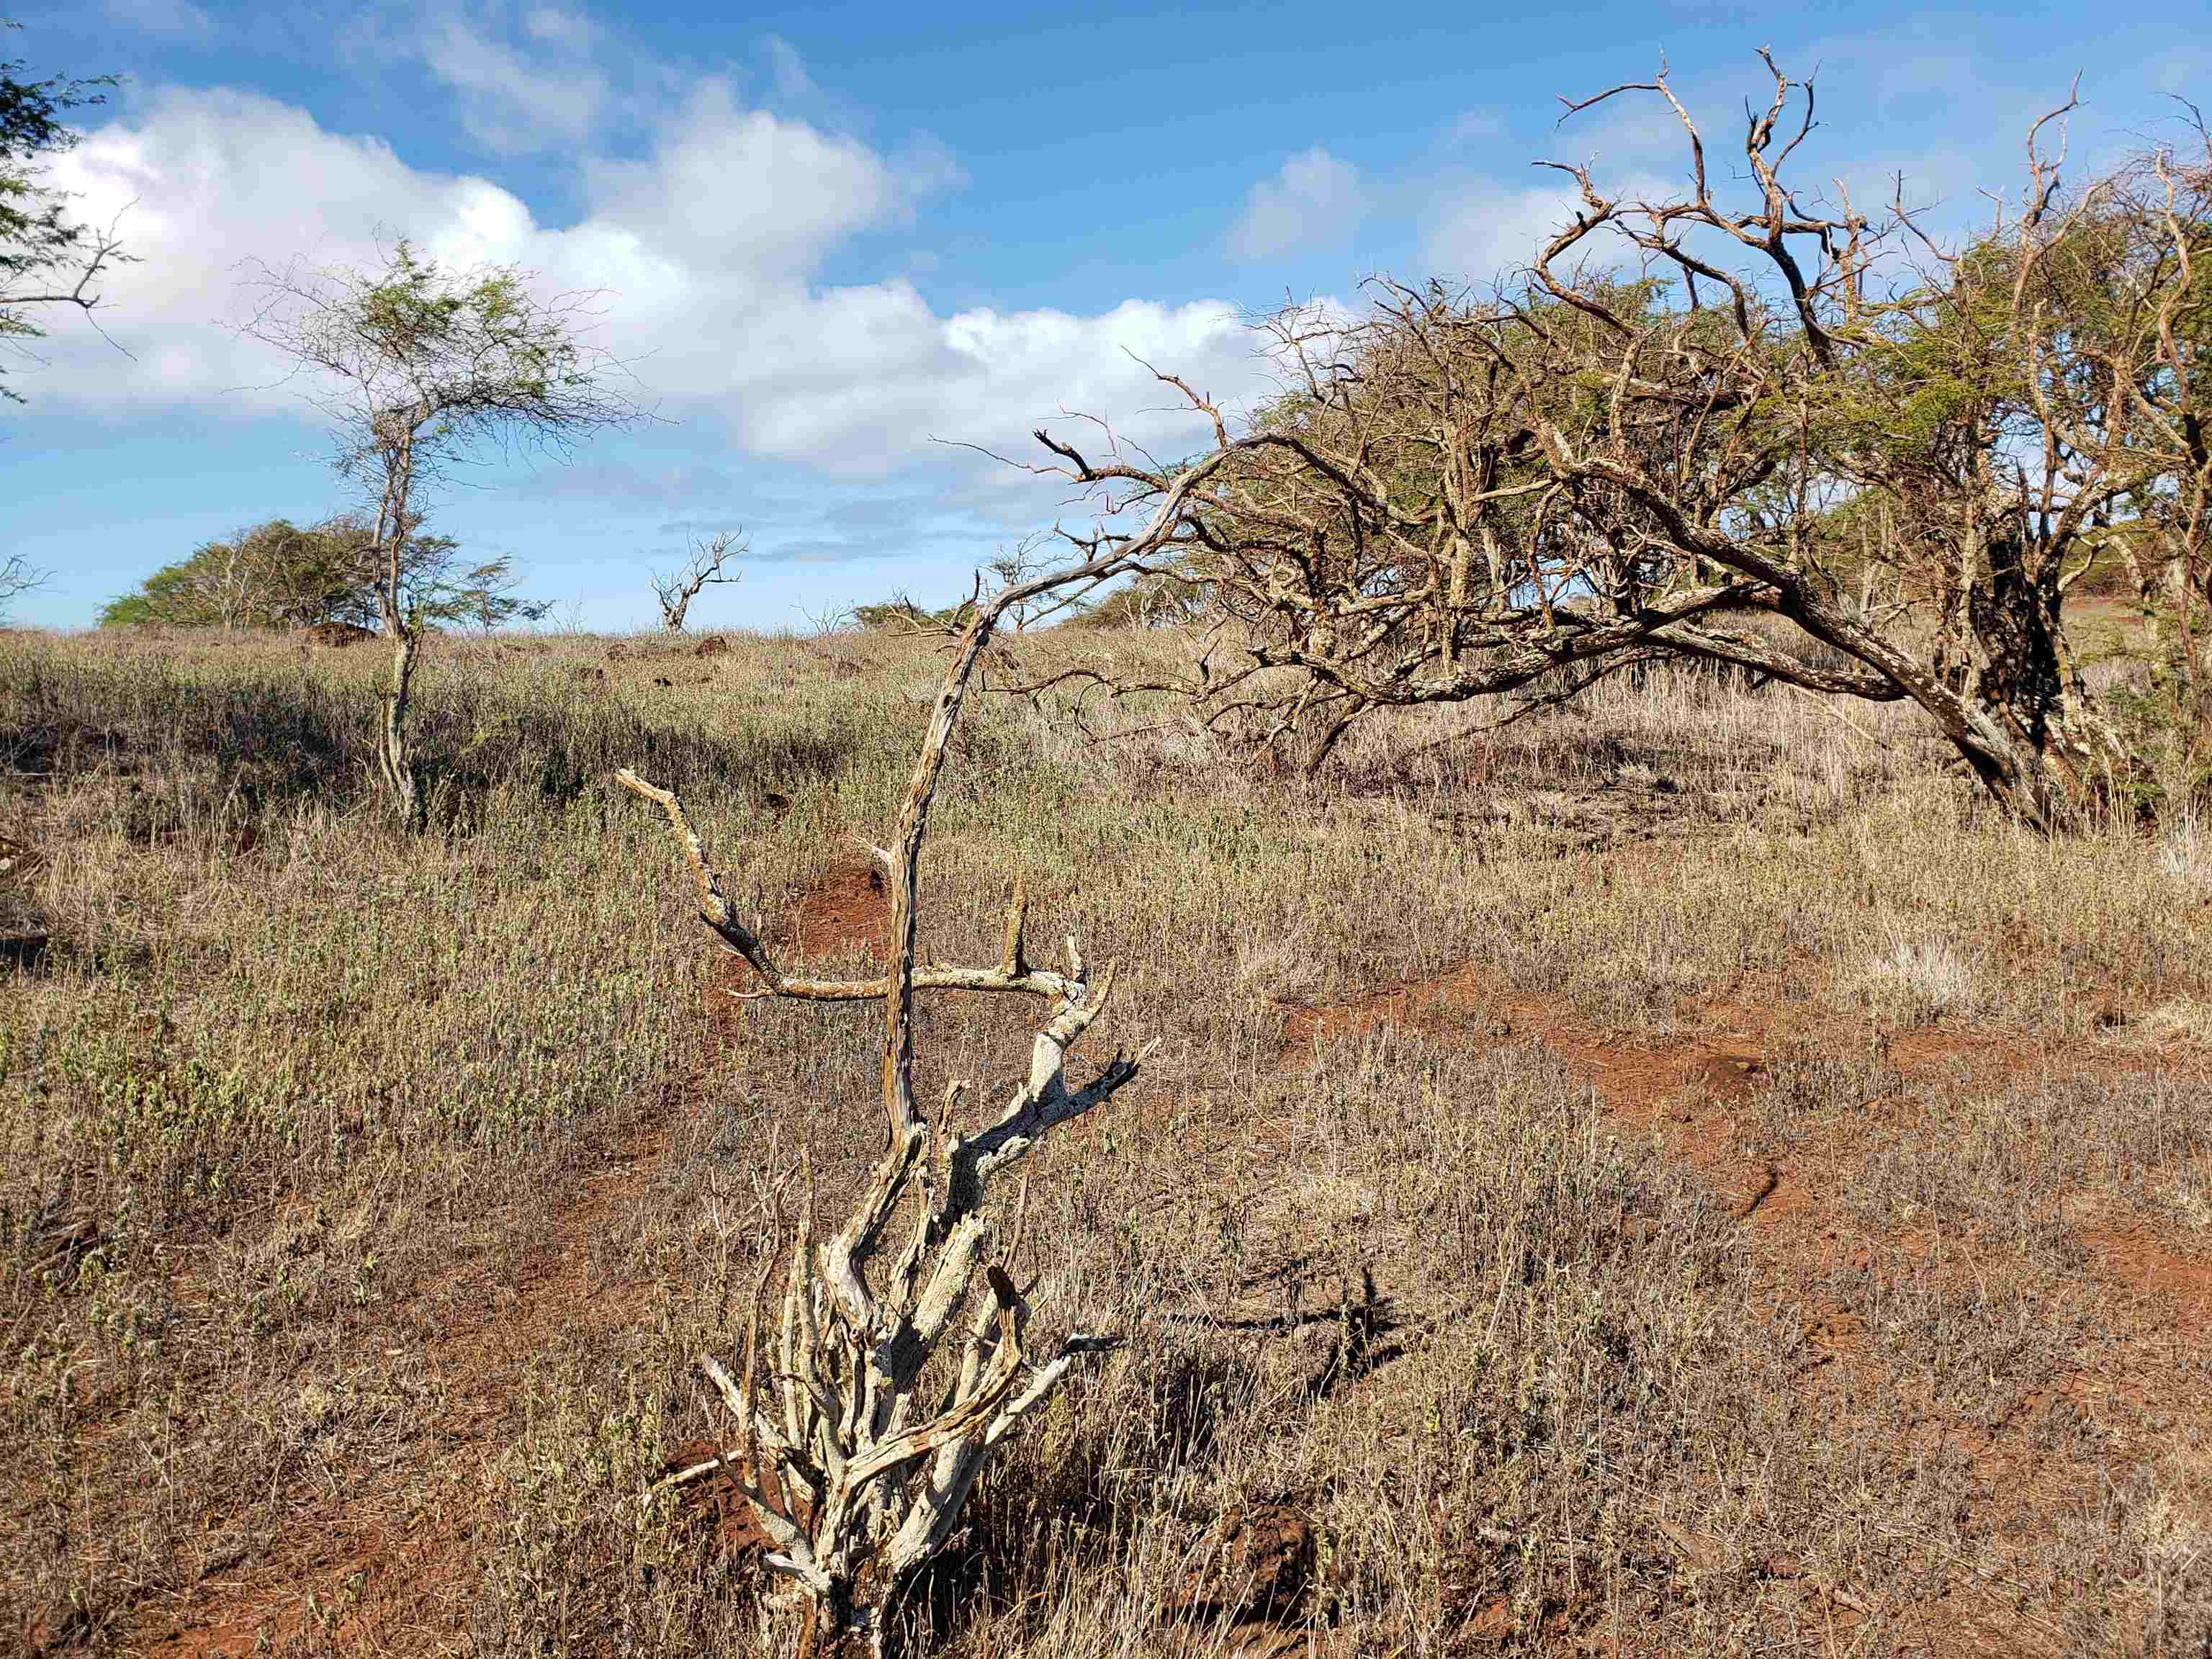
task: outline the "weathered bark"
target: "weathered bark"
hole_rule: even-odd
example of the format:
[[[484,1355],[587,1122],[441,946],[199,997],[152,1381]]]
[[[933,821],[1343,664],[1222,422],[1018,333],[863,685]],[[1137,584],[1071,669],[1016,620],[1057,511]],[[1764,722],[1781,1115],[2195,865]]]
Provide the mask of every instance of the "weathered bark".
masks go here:
[[[425,810],[418,775],[406,739],[406,722],[418,647],[417,629],[387,612],[384,623],[394,639],[394,654],[390,689],[382,699],[378,750],[379,769],[401,823],[410,831],[422,829],[425,821]]]
[[[664,632],[680,635],[686,629],[689,605],[708,586],[738,582],[738,574],[725,572],[726,561],[733,556],[742,556],[747,549],[738,532],[725,532],[695,545],[693,555],[687,563],[673,572],[653,574],[653,581],[661,614]]]
[[[720,1472],[735,1482],[774,1547],[765,1561],[804,1607],[800,1650],[823,1659],[854,1650],[880,1656],[897,1641],[899,1605],[916,1576],[953,1534],[960,1510],[991,1452],[1054,1391],[1079,1357],[1110,1345],[1111,1339],[1075,1333],[1043,1357],[1026,1346],[1030,1306],[1000,1263],[1014,1241],[989,1213],[993,1182],[1055,1129],[1098,1108],[1136,1077],[1149,1047],[1132,1059],[1117,1053],[1085,1085],[1068,1086],[1066,1056],[1108,1005],[1115,978],[1109,966],[1095,985],[1072,937],[1064,971],[1037,969],[1028,961],[1026,888],[1017,881],[1005,915],[999,963],[990,967],[917,967],[919,868],[931,805],[973,672],[1006,608],[1072,584],[1107,580],[1176,531],[1179,512],[1164,507],[1145,535],[1106,544],[1082,564],[1006,590],[976,609],[939,689],[889,852],[893,914],[891,968],[880,980],[841,982],[792,980],[738,917],[679,799],[623,769],[621,785],[661,807],[683,850],[707,925],[762,977],[763,996],[884,1002],[881,1103],[887,1144],[844,1224],[823,1243],[814,1243],[811,1174],[803,1156],[795,1177],[801,1190],[771,1356],[761,1351],[765,1264],[738,1376],[709,1355],[699,1362],[733,1422],[735,1441],[715,1457],[669,1477],[672,1486]],[[1024,1079],[994,1120],[970,1134],[952,1125],[955,1085],[933,1125],[917,1110],[913,1094],[913,995],[919,986],[1035,995],[1048,1005]],[[924,1373],[941,1379],[924,1398]]]
[[[420,640],[420,623],[405,611],[402,586],[402,558],[410,523],[409,506],[413,485],[415,433],[428,416],[416,409],[387,415],[389,457],[375,531],[380,567],[377,591],[380,619],[394,648],[392,679],[381,705],[377,750],[379,771],[403,828],[416,832],[425,827],[426,811],[419,777],[407,740],[406,724]]]
[[[2008,538],[1990,546],[1988,574],[1967,594],[1967,610],[1975,653],[1973,696],[2005,741],[2002,745],[1960,745],[1984,785],[2025,820],[2046,828],[2062,827],[2108,804],[2112,778],[2129,765],[2125,747],[2094,705],[2062,627],[2059,560]]]

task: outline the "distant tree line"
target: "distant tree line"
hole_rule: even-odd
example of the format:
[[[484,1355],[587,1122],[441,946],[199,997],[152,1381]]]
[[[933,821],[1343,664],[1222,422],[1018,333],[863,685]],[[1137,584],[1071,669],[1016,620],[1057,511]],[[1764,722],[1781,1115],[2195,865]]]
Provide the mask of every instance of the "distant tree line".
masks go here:
[[[202,544],[186,558],[158,569],[136,591],[112,599],[100,613],[103,626],[153,624],[230,630],[283,629],[330,623],[376,629],[380,617],[378,586],[384,568],[374,526],[356,514],[339,514],[305,527],[278,518]],[[487,629],[544,617],[550,606],[517,596],[518,578],[508,557],[470,564],[452,538],[423,533],[416,522],[399,542],[398,561],[402,608],[432,626],[473,626]]]

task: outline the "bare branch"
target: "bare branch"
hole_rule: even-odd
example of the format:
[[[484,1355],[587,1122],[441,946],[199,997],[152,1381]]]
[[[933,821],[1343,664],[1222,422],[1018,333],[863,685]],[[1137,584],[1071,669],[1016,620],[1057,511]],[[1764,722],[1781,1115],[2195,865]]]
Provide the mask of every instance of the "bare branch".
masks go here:
[[[730,559],[744,557],[750,549],[740,531],[717,532],[709,538],[694,541],[690,556],[685,564],[667,573],[651,572],[665,632],[681,633],[685,629],[690,605],[707,586],[735,583],[742,579],[742,573],[724,568]]]
[[[616,775],[623,787],[660,807],[676,836],[708,926],[761,976],[766,995],[819,1000],[882,1000],[884,1149],[844,1224],[818,1249],[813,1244],[811,1176],[802,1158],[799,1177],[810,1195],[791,1242],[775,1364],[781,1420],[759,1402],[759,1321],[769,1269],[757,1283],[742,1382],[709,1358],[702,1365],[738,1425],[740,1443],[664,1481],[663,1486],[726,1473],[777,1547],[766,1564],[794,1581],[814,1607],[813,1628],[874,1637],[913,1575],[951,1534],[958,1511],[990,1451],[1058,1385],[1076,1357],[1103,1345],[1097,1338],[1073,1338],[1044,1364],[1032,1364],[1023,1344],[1029,1309],[999,1261],[987,1258],[990,1179],[1058,1127],[1103,1104],[1137,1076],[1141,1060],[1116,1055],[1088,1085],[1071,1090],[1064,1071],[1067,1053],[1108,1006],[1115,975],[1109,966],[1095,991],[1072,938],[1064,973],[1036,968],[1028,962],[1026,884],[1013,882],[994,966],[920,966],[915,960],[920,861],[930,806],[968,686],[997,623],[1020,605],[1115,577],[1172,537],[1188,494],[1170,488],[1146,531],[1099,543],[1091,557],[979,595],[935,700],[890,848],[873,849],[889,866],[893,900],[892,964],[882,980],[847,983],[795,980],[784,974],[737,915],[680,799],[625,769]],[[952,1126],[953,1085],[936,1125],[923,1120],[913,1101],[913,996],[941,987],[1042,996],[1048,1011],[1033,1043],[1029,1074],[994,1122],[970,1137]],[[933,1353],[957,1343],[951,1391],[926,1413],[918,1391]],[[902,1208],[912,1226],[887,1275],[875,1273]]]
[[[11,552],[0,560],[0,618],[5,618],[4,607],[24,593],[35,591],[51,580],[51,574],[31,566],[23,555]]]

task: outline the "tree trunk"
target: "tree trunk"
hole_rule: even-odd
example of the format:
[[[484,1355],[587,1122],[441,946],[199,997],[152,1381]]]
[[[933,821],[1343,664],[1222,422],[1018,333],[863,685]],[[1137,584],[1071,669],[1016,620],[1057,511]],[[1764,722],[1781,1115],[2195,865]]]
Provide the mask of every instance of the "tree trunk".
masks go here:
[[[2133,769],[2127,747],[2094,706],[2060,625],[2059,556],[2009,537],[1988,545],[1986,573],[1964,594],[1962,654],[1939,667],[1936,696],[1918,696],[1984,787],[2022,821],[2046,835],[2076,826],[2114,804],[2116,785]]]
[[[391,435],[384,459],[386,483],[375,531],[379,559],[377,598],[382,622],[394,645],[392,688],[384,699],[377,745],[380,770],[402,823],[411,833],[424,828],[425,811],[419,781],[406,740],[405,725],[420,635],[419,612],[412,618],[403,611],[402,558],[408,535],[415,434],[431,416],[428,408],[397,410],[390,416]]]
[[[380,772],[403,825],[412,832],[423,827],[424,810],[419,781],[406,741],[405,725],[417,647],[417,629],[399,617],[395,608],[387,610],[385,622],[395,641],[392,687],[382,701],[382,716],[378,739],[378,759]]]
[[[1999,793],[2013,797],[2029,791],[2038,797],[2038,819],[2050,828],[2070,823],[2112,805],[2115,784],[2132,769],[2126,746],[2095,708],[2061,627],[2060,558],[2054,550],[2009,538],[1991,544],[1988,578],[1970,594],[1969,613],[1979,669],[1974,696],[1996,725],[2013,741],[2014,763],[2005,771]]]
[[[1966,631],[1947,635],[1931,663],[1901,647],[1846,610],[1802,587],[1785,595],[1777,609],[1811,635],[1844,653],[1891,683],[1929,714],[1983,787],[2008,811],[2040,833],[2053,834],[2080,824],[2111,802],[2113,784],[2131,769],[2125,746],[2095,708],[2060,628],[2057,557],[2028,565],[2015,544],[1991,547],[1989,573],[1959,605]]]
[[[890,1605],[876,1610],[879,1616],[872,1618],[856,1605],[853,1584],[847,1578],[834,1579],[830,1595],[807,1600],[795,1659],[900,1659],[890,1634]]]

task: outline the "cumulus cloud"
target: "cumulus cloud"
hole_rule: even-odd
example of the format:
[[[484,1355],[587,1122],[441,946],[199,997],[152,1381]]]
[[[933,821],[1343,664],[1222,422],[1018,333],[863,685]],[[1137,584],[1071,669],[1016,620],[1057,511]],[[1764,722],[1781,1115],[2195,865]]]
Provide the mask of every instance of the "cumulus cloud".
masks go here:
[[[1475,180],[1439,196],[1423,214],[1423,249],[1431,269],[1480,283],[1507,276],[1528,267],[1557,233],[1575,222],[1581,199],[1575,186],[1512,189],[1491,180]],[[1606,193],[1627,199],[1660,199],[1668,189],[1664,181],[1647,173],[1603,180]],[[1580,251],[1588,255],[1618,258],[1625,250],[1619,240],[1601,234],[1584,241]]]
[[[643,161],[587,163],[584,177],[592,225],[617,228],[674,258],[704,270],[738,266],[750,276],[777,272],[810,273],[823,253],[860,229],[911,209],[911,192],[887,163],[860,143],[740,105],[727,83],[717,79],[702,84],[669,140]]]
[[[243,313],[239,253],[360,264],[398,234],[446,261],[515,263],[538,271],[546,291],[601,290],[596,343],[629,363],[664,412],[710,414],[747,450],[842,472],[889,472],[923,453],[929,436],[1021,448],[1031,427],[1067,408],[1106,415],[1138,442],[1188,435],[1141,360],[1178,369],[1231,400],[1258,385],[1249,340],[1230,305],[1130,301],[1099,314],[980,307],[939,315],[903,277],[831,285],[819,279],[824,259],[859,234],[904,223],[945,177],[939,161],[888,158],[853,140],[744,104],[725,83],[708,82],[645,159],[586,165],[581,217],[564,227],[541,223],[520,198],[487,178],[414,168],[380,140],[329,132],[301,109],[251,94],[167,90],[133,117],[96,129],[62,163],[59,179],[96,219],[125,207],[125,239],[142,262],[117,271],[104,323],[136,361],[122,359],[82,330],[52,338],[40,397],[117,410],[155,402],[199,403],[254,411],[296,407],[297,385],[281,384],[283,365],[222,325]]]
[[[82,217],[102,225],[118,217],[128,249],[141,263],[118,267],[106,283],[107,331],[131,353],[125,360],[79,329],[57,329],[41,350],[56,363],[40,395],[97,406],[225,398],[239,387],[274,376],[273,361],[219,325],[218,319],[238,313],[239,257],[246,251],[341,261],[374,257],[379,227],[405,228],[416,212],[455,227],[499,216],[499,193],[482,180],[416,175],[380,141],[335,137],[299,110],[251,94],[161,94],[139,124],[110,123],[55,163],[55,182],[77,194]]]
[[[510,20],[500,12],[471,13],[449,3],[430,12],[406,42],[434,78],[454,94],[454,107],[465,131],[486,149],[500,155],[518,154],[565,142],[579,142],[595,130],[610,97],[598,27],[580,14],[554,7],[535,7]]]
[[[1364,210],[1364,193],[1357,169],[1317,146],[1288,158],[1274,176],[1255,185],[1228,239],[1231,252],[1243,260],[1271,258],[1300,246],[1340,245],[1347,240]]]

